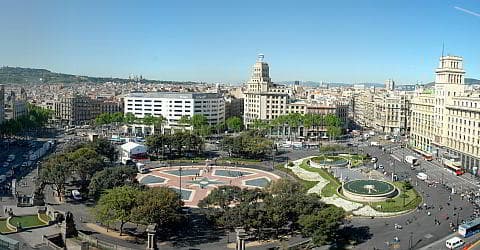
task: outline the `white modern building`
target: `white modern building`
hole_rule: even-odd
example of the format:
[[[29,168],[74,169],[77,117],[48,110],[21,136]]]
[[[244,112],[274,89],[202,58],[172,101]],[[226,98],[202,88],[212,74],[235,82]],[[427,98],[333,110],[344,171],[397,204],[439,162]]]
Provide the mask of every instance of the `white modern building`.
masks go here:
[[[173,126],[177,125],[182,116],[187,116],[191,117],[196,114],[204,115],[207,119],[209,125],[215,125],[224,122],[225,118],[225,102],[223,96],[218,93],[193,93],[171,92],[149,92],[145,93],[131,93],[125,96],[124,101],[124,114],[132,113],[138,118],[143,118],[148,115],[157,117],[161,116],[165,118],[167,122],[166,126]]]

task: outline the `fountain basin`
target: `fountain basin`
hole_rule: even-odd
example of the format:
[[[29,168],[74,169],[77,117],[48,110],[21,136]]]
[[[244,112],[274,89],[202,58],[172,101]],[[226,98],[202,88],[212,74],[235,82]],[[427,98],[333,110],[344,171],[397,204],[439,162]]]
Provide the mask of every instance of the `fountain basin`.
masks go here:
[[[343,195],[349,199],[356,201],[363,202],[375,202],[384,201],[397,195],[399,192],[396,187],[392,184],[388,182],[379,180],[354,180],[344,183],[342,186],[342,191]]]

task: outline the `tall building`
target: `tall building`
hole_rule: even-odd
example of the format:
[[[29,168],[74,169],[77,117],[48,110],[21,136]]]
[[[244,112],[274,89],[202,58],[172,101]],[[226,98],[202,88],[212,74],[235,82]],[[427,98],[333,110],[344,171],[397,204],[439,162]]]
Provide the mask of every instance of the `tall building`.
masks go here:
[[[421,153],[434,155],[432,156],[443,159],[456,159],[462,168],[475,174],[478,174],[480,163],[480,92],[468,89],[464,82],[463,58],[456,56],[442,56],[439,62],[439,66],[436,70],[435,84],[433,90],[425,90],[417,95],[412,101],[411,134],[410,139],[410,143],[412,147]]]
[[[247,84],[247,88],[245,92],[244,111],[244,122],[247,127],[255,120],[271,120],[281,115],[286,114],[287,106],[289,102],[292,91],[291,89],[285,86],[272,83],[269,73],[269,65],[264,60],[264,55],[260,54],[257,59],[256,63],[254,64],[251,77]]]
[[[392,79],[387,79],[389,80],[385,81],[385,86],[386,90],[392,91],[395,90],[395,81]]]
[[[143,118],[147,115],[156,116],[163,116],[167,121],[167,126],[175,126],[179,125],[178,122],[182,116],[192,116],[196,114],[204,115],[207,119],[209,125],[215,125],[225,121],[225,102],[223,96],[218,93],[195,93],[173,92],[148,92],[146,93],[131,93],[125,96],[124,101],[124,110],[125,114],[131,113],[132,114],[139,118]]]

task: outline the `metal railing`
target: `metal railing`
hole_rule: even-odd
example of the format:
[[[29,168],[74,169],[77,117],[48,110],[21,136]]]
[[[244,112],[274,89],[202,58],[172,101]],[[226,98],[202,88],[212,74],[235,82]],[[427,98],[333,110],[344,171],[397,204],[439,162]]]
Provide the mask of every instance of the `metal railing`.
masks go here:
[[[78,237],[82,240],[88,242],[91,246],[96,247],[101,249],[114,250],[135,250],[132,248],[130,248],[111,243],[100,240],[97,238],[93,236],[88,235],[79,231],[78,233]]]

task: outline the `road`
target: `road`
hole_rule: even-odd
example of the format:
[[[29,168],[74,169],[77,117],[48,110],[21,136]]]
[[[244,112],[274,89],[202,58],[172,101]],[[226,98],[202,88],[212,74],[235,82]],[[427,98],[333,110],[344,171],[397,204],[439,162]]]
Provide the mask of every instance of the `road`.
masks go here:
[[[423,181],[418,180],[416,177],[418,170],[412,170],[408,164],[401,161],[403,155],[412,153],[406,149],[400,149],[394,150],[392,155],[382,150],[378,147],[368,146],[364,145],[359,146],[357,151],[369,154],[378,158],[378,165],[383,165],[388,177],[394,171],[400,179],[410,179],[418,192],[423,196],[424,202],[430,209],[418,209],[405,215],[392,218],[380,218],[370,219],[354,218],[351,223],[357,227],[368,227],[372,236],[358,247],[362,249],[409,249],[411,244],[412,249],[417,249],[437,241],[452,233],[449,223],[452,223],[456,225],[464,220],[470,219],[473,212],[473,205],[458,195],[452,195],[450,189],[446,188],[442,185],[429,185]],[[422,161],[420,166],[425,168],[428,174],[433,178],[442,177],[442,172],[446,183],[456,184],[463,187],[469,186],[461,183],[465,180],[444,171],[443,168]],[[397,231],[394,227],[394,223],[402,225],[402,229]],[[400,241],[398,244],[392,244],[394,237],[398,237]],[[438,220],[440,224],[434,222]],[[430,211],[430,215],[426,214]]]

